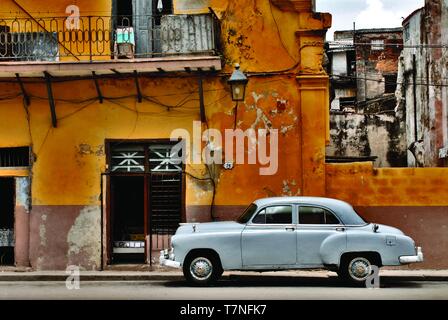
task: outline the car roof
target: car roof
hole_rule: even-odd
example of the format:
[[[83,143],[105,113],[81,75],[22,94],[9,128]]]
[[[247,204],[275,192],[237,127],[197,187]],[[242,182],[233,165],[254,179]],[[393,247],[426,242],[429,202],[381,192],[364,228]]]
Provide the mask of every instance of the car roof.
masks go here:
[[[328,208],[335,212],[342,221],[348,224],[358,221],[359,217],[350,204],[346,202],[339,200],[330,198],[318,197],[274,197],[272,198],[267,198],[259,199],[253,202],[259,207],[262,207],[267,205],[284,204],[302,204],[323,206]]]
[[[273,197],[267,198],[259,199],[253,202],[258,206],[262,206],[270,204],[285,203],[308,204],[312,204],[328,206],[350,206],[349,204],[343,201],[335,199],[320,197]]]

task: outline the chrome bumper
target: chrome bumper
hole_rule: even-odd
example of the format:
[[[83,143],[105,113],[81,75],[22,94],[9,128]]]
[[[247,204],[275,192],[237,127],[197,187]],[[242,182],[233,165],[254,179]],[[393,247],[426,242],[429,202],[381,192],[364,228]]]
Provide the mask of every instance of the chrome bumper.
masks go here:
[[[165,250],[160,251],[159,263],[162,267],[163,266],[174,268],[178,268],[177,269],[181,268],[181,264],[179,262],[175,261],[174,260],[174,254],[170,254],[168,250],[167,249]]]
[[[413,256],[401,256],[399,259],[399,260],[401,264],[405,264],[414,263],[423,262],[424,260],[422,249],[423,248],[419,247],[417,249],[417,255]]]

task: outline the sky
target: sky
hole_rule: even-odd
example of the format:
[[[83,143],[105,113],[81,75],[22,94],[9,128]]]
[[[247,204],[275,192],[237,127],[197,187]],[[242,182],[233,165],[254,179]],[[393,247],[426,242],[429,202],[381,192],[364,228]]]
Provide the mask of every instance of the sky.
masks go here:
[[[408,16],[415,10],[424,6],[424,0],[316,0],[317,12],[328,12],[332,14],[333,18],[333,27],[327,35],[327,40],[332,40],[334,31],[339,30],[352,30],[354,21],[357,29],[372,28],[379,28],[400,27],[404,18]]]

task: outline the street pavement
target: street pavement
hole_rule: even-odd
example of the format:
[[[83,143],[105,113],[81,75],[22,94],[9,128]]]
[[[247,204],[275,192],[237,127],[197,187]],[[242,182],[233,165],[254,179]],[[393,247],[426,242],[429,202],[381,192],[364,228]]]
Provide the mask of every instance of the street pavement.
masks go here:
[[[213,287],[202,288],[190,287],[181,277],[167,277],[163,280],[138,280],[128,281],[118,280],[86,281],[81,278],[80,289],[68,290],[64,281],[0,281],[0,299],[13,299],[74,300],[80,299],[97,300],[230,300],[301,300],[314,299],[359,300],[448,300],[448,281],[436,281],[405,277],[385,276],[381,277],[381,289],[353,288],[346,285],[333,275],[318,272],[292,276],[270,274],[261,276],[257,275],[227,274]]]

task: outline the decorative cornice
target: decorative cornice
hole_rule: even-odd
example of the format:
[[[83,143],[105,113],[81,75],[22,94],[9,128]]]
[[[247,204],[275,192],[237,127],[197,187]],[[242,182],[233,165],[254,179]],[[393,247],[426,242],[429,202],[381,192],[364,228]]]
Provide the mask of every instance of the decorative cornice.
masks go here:
[[[284,11],[305,12],[314,12],[315,10],[315,0],[270,0],[274,5]]]

